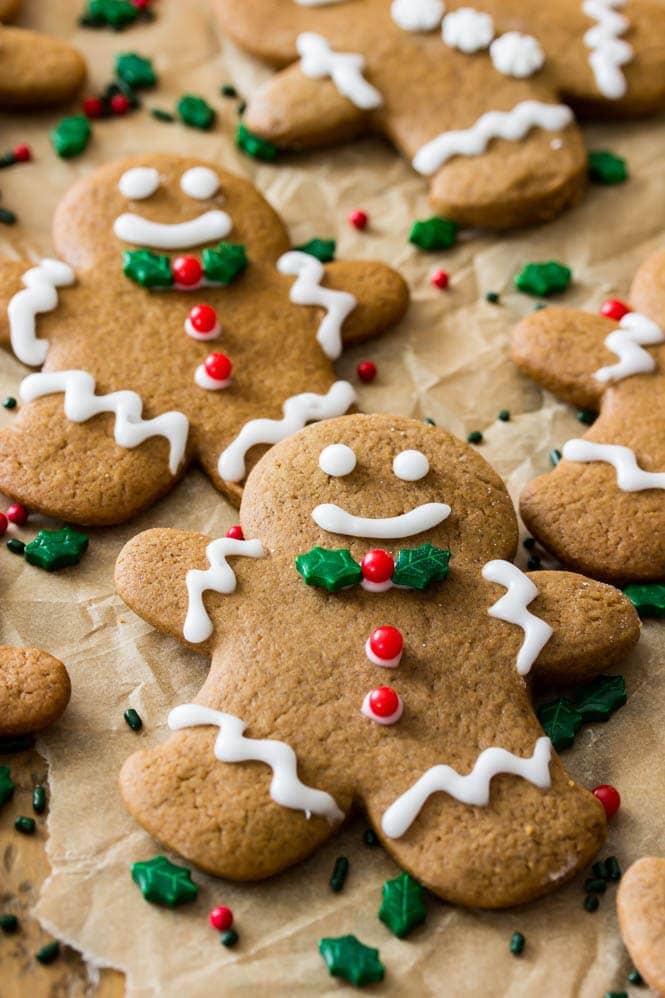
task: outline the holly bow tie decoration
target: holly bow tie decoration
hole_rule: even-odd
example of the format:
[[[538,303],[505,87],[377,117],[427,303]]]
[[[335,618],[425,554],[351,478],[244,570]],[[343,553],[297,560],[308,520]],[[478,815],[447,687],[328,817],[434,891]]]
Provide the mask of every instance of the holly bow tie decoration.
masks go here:
[[[400,550],[394,562],[388,552],[380,550],[369,551],[361,563],[356,562],[347,549],[327,549],[316,546],[306,553],[296,557],[295,562],[297,570],[307,585],[324,589],[332,594],[359,583],[364,584],[366,588],[397,586],[421,590],[436,582],[446,579],[451,552],[426,543],[416,548]]]
[[[195,256],[181,256],[174,259],[164,254],[159,254],[147,249],[127,250],[122,253],[124,274],[138,284],[147,288],[191,287],[199,285],[202,280],[212,284],[226,286],[230,284],[246,269],[248,262],[244,246],[221,241],[216,247],[203,249],[200,262]]]

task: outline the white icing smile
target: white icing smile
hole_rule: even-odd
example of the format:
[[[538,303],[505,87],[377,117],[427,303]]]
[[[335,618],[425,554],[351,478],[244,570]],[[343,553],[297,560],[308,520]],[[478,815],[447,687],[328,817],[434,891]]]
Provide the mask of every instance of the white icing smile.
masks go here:
[[[396,539],[406,538],[436,527],[450,515],[452,509],[445,503],[426,503],[398,516],[383,518],[374,518],[353,516],[335,504],[319,504],[312,512],[312,517],[317,525],[328,532],[361,538]]]
[[[162,223],[154,222],[134,213],[124,213],[116,218],[113,228],[115,235],[124,242],[149,248],[172,250],[186,249],[223,238],[229,234],[232,228],[231,218],[225,212],[218,210],[211,210],[200,215],[194,219],[179,223]]]

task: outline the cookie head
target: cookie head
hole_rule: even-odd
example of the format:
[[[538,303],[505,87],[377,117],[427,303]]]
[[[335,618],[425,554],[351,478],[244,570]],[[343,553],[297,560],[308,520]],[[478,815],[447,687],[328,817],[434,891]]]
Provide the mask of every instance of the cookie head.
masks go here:
[[[483,563],[491,558],[510,558],[514,552],[517,534],[515,514],[505,486],[484,460],[467,445],[441,429],[417,420],[383,415],[352,415],[319,423],[304,430],[275,447],[258,464],[247,480],[242,510],[246,536],[257,536],[271,549],[295,554],[314,546],[348,548],[355,557],[362,557],[369,548],[401,548],[428,544],[452,550],[456,561]]]

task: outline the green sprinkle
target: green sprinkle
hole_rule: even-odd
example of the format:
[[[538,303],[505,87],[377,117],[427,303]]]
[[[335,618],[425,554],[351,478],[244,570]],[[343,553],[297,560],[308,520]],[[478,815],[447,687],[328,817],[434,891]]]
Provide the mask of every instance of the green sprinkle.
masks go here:
[[[220,242],[217,247],[204,249],[202,253],[202,261],[204,276],[209,280],[228,286],[248,267],[248,261],[244,245]]]
[[[562,459],[562,451],[558,449],[554,449],[549,452],[549,457],[551,464],[555,467],[559,464]]]
[[[626,703],[627,699],[625,681],[622,675],[612,676],[600,675],[590,682],[583,685],[576,691],[575,700],[575,705],[581,716],[583,722],[588,723],[599,721],[603,722],[608,720],[610,716]]]
[[[57,959],[60,954],[60,945],[58,941],[52,941],[44,946],[35,953],[35,957],[40,964],[45,965],[50,965]]]
[[[527,550],[533,550],[536,546],[536,540],[532,537],[528,536],[522,541],[523,547]]]
[[[618,156],[607,150],[600,151],[590,151],[588,155],[588,172],[590,180],[595,183],[609,185],[625,182],[628,177],[628,171],[625,159]]]
[[[139,9],[128,0],[89,0],[86,11],[81,19],[81,24],[90,27],[110,26],[116,30],[120,30],[136,20],[139,15]]]
[[[608,991],[604,993],[604,998],[628,998],[627,992],[623,991]]]
[[[599,906],[599,900],[596,895],[588,894],[585,898],[583,904],[584,909],[588,912],[591,913],[595,912]]]
[[[142,729],[143,723],[141,718],[137,711],[133,708],[128,708],[123,715],[125,721],[132,731],[137,732]]]
[[[5,409],[11,410],[16,408],[17,402],[16,398],[9,396],[3,400],[2,404]]]
[[[277,158],[279,150],[275,144],[256,135],[249,131],[244,124],[240,123],[237,128],[235,140],[236,140],[236,146],[249,157],[266,162],[274,162]]]
[[[565,290],[569,285],[573,274],[570,269],[556,261],[528,263],[515,278],[515,285],[518,290],[525,293],[542,297],[552,293]]]
[[[423,418],[423,422],[427,424],[427,425],[436,426],[435,422],[432,418],[428,417],[424,417],[426,418]]]
[[[636,986],[642,986],[644,983],[642,976],[637,969],[633,969],[627,976],[627,980],[632,984]]]
[[[18,931],[19,925],[19,921],[16,915],[12,914],[4,914],[0,916],[0,931],[6,934],[12,934]]]
[[[505,409],[498,412],[498,419],[501,421],[506,422],[510,421],[510,411]]]
[[[122,256],[124,274],[136,283],[146,288],[161,287],[159,288],[170,287],[174,284],[174,280],[171,268],[171,261],[168,256],[155,253],[147,248],[138,250],[124,250]]]
[[[233,929],[228,929],[222,933],[220,937],[220,941],[221,945],[229,948],[234,946],[237,942],[239,937],[237,932]]]
[[[379,841],[378,837],[375,832],[371,829],[366,829],[363,834],[363,840],[364,844],[370,847],[375,847],[379,845]]]
[[[14,151],[10,151],[0,155],[0,169],[9,167],[14,165],[17,161],[16,157],[13,152]]]
[[[172,113],[158,108],[151,108],[150,111],[151,116],[157,120],[163,122],[173,123],[176,119]]]
[[[27,562],[46,571],[56,571],[62,568],[78,564],[88,547],[89,537],[67,526],[59,530],[51,531],[42,529],[31,542],[26,545],[24,553]]]
[[[567,697],[562,697],[554,701],[541,705],[537,710],[537,717],[545,732],[551,740],[553,746],[557,752],[572,746],[576,735],[582,723],[581,715],[574,704]]]
[[[605,860],[606,878],[614,882],[618,882],[621,878],[622,874],[617,858],[614,856],[610,856]]]
[[[0,754],[12,754],[33,748],[35,744],[35,735],[31,733],[8,738],[0,739]]]
[[[347,549],[329,550],[316,546],[308,552],[297,556],[295,560],[296,569],[307,585],[322,588],[329,592],[334,593],[360,582],[362,578],[362,572],[360,566],[352,557]]]
[[[14,538],[10,538],[6,543],[7,548],[13,553],[20,555],[23,555],[26,545],[19,540]]]
[[[585,425],[592,425],[596,420],[597,414],[591,411],[587,410],[581,410],[576,413],[576,417],[579,422]]]
[[[139,887],[145,899],[149,902],[173,908],[180,904],[195,900],[198,892],[198,888],[191,878],[191,873],[189,869],[172,863],[163,855],[158,855],[149,860],[134,863],[131,867],[131,877]]]
[[[45,810],[46,806],[46,792],[44,786],[40,785],[36,785],[33,790],[32,803],[33,811],[38,814],[42,814]]]
[[[15,789],[15,785],[11,778],[9,766],[3,764],[0,768],[0,807],[6,803],[12,798]]]
[[[344,886],[348,874],[349,864],[348,857],[341,856],[336,859],[330,879],[330,887],[335,892],[341,892]]]
[[[631,584],[625,587],[624,593],[634,605],[641,617],[665,617],[665,584],[658,583],[650,584]]]
[[[216,113],[210,105],[201,97],[193,95],[184,95],[178,102],[176,108],[177,113],[182,122],[190,127],[202,130],[207,130],[211,128],[215,120]]]
[[[512,934],[509,947],[512,954],[517,956],[522,954],[525,946],[525,937],[521,932],[517,931]]]
[[[500,301],[500,296],[498,292],[490,291],[485,293],[484,297],[487,302],[491,304],[498,304]]]
[[[404,938],[419,924],[426,919],[427,911],[423,899],[423,887],[405,871],[395,878],[384,883],[382,891],[382,901],[378,914],[379,919],[399,938]]]
[[[353,934],[340,937],[321,939],[319,943],[319,951],[325,962],[331,976],[340,977],[357,986],[362,986],[366,984],[382,980],[384,975],[384,968],[379,959],[379,953],[378,949],[365,946]]]
[[[540,303],[535,304],[532,311],[536,312],[540,311],[546,308],[547,307],[546,303],[538,302]]]
[[[467,441],[472,444],[480,444],[483,440],[483,434],[479,431],[471,431],[467,436]]]
[[[422,250],[427,251],[436,251],[449,248],[455,243],[459,226],[453,221],[434,216],[426,220],[420,220],[413,223],[409,234],[408,241]]]
[[[606,891],[607,883],[604,878],[587,878],[584,883],[584,889],[586,893],[603,893]]]
[[[592,872],[595,878],[605,878],[606,874],[605,865],[603,861],[596,861],[592,866]]]
[[[0,223],[9,225],[13,225],[17,221],[17,217],[15,213],[7,209],[0,208]]]
[[[238,95],[236,88],[230,84],[223,84],[220,89],[220,93],[223,97],[236,99]]]
[[[150,60],[135,53],[125,53],[116,55],[115,71],[120,80],[134,89],[141,89],[153,87],[157,82],[157,76]]]
[[[59,123],[50,133],[51,142],[57,154],[62,158],[72,158],[83,152],[89,143],[92,133],[92,128],[86,116],[81,114],[63,118]]]
[[[528,570],[534,571],[541,568],[541,560],[539,556],[533,553],[527,560],[527,566]]]
[[[317,258],[320,262],[325,263],[334,260],[336,249],[336,242],[333,240],[327,240],[318,238],[314,238],[309,241],[293,248],[297,251],[302,252]]]
[[[237,113],[239,117],[243,116],[246,110],[247,106],[247,101],[241,100],[237,108]]]
[[[14,826],[15,830],[23,834],[30,835],[34,833],[36,826],[35,820],[31,817],[19,816],[14,820]]]
[[[392,578],[394,585],[406,586],[421,591],[428,587],[432,583],[444,581],[448,574],[451,552],[426,543],[415,548],[401,549],[398,553]]]

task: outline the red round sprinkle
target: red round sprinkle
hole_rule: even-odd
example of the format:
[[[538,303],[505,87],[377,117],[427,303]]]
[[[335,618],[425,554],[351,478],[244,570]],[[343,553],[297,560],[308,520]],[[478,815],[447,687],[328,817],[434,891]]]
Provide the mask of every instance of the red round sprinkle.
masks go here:
[[[399,698],[396,692],[390,687],[386,686],[382,686],[372,690],[369,696],[369,705],[371,712],[380,717],[389,717],[395,713],[399,707]]]
[[[192,256],[179,256],[174,259],[172,263],[172,269],[174,277],[177,283],[184,286],[192,286],[198,284],[202,277],[202,268],[201,264],[197,258]]]
[[[189,318],[191,324],[197,332],[203,333],[207,333],[211,332],[217,323],[217,315],[215,309],[211,306],[207,304],[197,304],[190,309]]]
[[[104,108],[103,101],[98,97],[92,96],[83,100],[82,105],[82,109],[85,115],[90,119],[100,118],[102,116]]]
[[[18,503],[13,503],[7,508],[6,517],[11,523],[21,526],[28,520],[28,512],[25,507]]]
[[[140,9],[144,9],[148,7],[150,3],[150,0],[131,0],[132,4],[136,7]]]
[[[430,278],[430,283],[435,287],[441,290],[443,290],[447,288],[449,284],[449,275],[445,270],[437,269],[432,274]]]
[[[607,299],[602,305],[599,311],[601,315],[609,319],[620,321],[625,315],[631,311],[630,307],[620,300],[616,299]]]
[[[358,363],[357,368],[357,373],[359,378],[362,382],[369,383],[373,381],[377,374],[377,368],[374,362],[368,360]]]
[[[31,160],[32,156],[32,152],[30,146],[26,144],[20,144],[13,148],[13,152],[14,158],[19,162],[26,162]]]
[[[120,93],[113,96],[110,101],[110,106],[113,113],[117,115],[123,115],[130,109],[130,102],[127,96]]]
[[[205,359],[204,364],[206,372],[211,379],[218,381],[225,381],[229,378],[232,368],[232,364],[229,358],[223,353],[212,353]]]
[[[369,643],[370,648],[376,657],[385,660],[390,660],[394,659],[400,655],[403,649],[403,638],[401,632],[397,628],[390,626],[379,626],[370,634]]]
[[[232,525],[227,531],[225,537],[238,540],[244,540],[244,534],[241,525]]]
[[[6,532],[8,525],[8,519],[4,514],[0,513],[0,536]]]
[[[593,793],[603,806],[608,819],[612,817],[619,809],[621,804],[621,798],[619,793],[612,785],[599,785],[593,789]]]
[[[233,912],[228,906],[221,905],[213,908],[209,913],[209,921],[211,926],[221,932],[227,931],[233,925]]]
[[[357,209],[352,211],[348,217],[349,223],[358,230],[363,230],[367,227],[369,220],[369,216],[364,210]]]
[[[366,553],[361,562],[361,568],[364,579],[374,583],[381,583],[391,579],[394,569],[394,561],[391,555],[383,549],[373,549]]]

